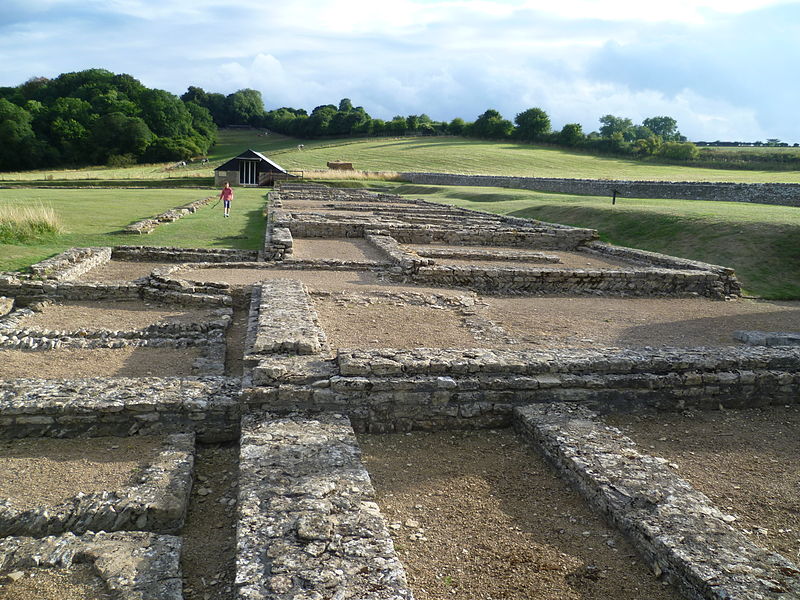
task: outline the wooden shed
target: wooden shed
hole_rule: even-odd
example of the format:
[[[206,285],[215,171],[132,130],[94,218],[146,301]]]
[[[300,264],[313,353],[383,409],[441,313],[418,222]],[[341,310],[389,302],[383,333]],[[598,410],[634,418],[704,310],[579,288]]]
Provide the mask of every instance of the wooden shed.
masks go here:
[[[294,177],[277,164],[258,152],[249,149],[238,156],[217,167],[214,172],[216,186],[220,186],[227,182],[232,186],[260,186],[273,185],[276,180],[282,180]]]

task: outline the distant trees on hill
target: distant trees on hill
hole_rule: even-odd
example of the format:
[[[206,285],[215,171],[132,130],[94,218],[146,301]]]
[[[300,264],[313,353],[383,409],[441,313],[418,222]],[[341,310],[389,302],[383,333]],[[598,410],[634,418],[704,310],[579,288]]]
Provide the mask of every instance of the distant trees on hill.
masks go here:
[[[53,79],[33,78],[16,87],[0,87],[0,169],[9,170],[69,165],[96,164],[125,165],[139,161],[150,162],[181,160],[205,153],[215,141],[217,129],[208,110],[198,105],[190,106],[175,95],[163,90],[147,88],[129,74],[114,74],[105,69],[90,69],[85,71],[63,74]]]
[[[315,107],[310,114],[304,109],[284,107],[266,112],[260,91],[245,88],[226,95],[191,86],[180,98],[163,90],[147,88],[131,76],[98,69],[62,74],[54,79],[35,77],[16,87],[0,87],[0,170],[26,169],[61,165],[106,164],[117,166],[139,162],[159,162],[183,160],[206,153],[215,140],[218,126],[253,126],[300,138],[367,136],[450,135],[484,139],[542,143],[594,152],[716,166],[767,168],[800,168],[800,155],[790,152],[756,153],[700,150],[680,133],[676,119],[668,116],[652,116],[637,124],[628,118],[608,114],[601,117],[599,130],[585,134],[580,124],[569,123],[553,131],[549,115],[538,106],[519,112],[511,122],[495,109],[489,109],[470,122],[458,117],[449,122],[432,120],[427,114],[396,116],[387,121],[371,117],[362,106],[355,106],[349,98]],[[753,145],[786,146],[779,139]],[[738,142],[713,142],[708,145],[745,145]]]

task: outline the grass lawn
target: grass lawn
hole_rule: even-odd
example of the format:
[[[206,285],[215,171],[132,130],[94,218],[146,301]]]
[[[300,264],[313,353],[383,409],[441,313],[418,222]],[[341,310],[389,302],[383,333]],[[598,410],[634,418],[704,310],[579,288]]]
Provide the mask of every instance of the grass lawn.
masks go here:
[[[471,209],[597,229],[602,239],[607,242],[728,266],[735,269],[746,293],[770,299],[800,299],[800,208],[726,202],[624,198],[612,206],[609,197],[574,196],[497,188],[413,186],[383,184],[384,188],[406,196],[447,203]]]
[[[0,244],[0,270],[18,270],[72,247],[132,245],[258,249],[263,241],[264,221],[262,213],[266,198],[264,189],[237,189],[230,218],[223,218],[221,204],[212,209],[215,202],[173,223],[164,224],[148,235],[125,235],[118,232],[126,226],[135,221],[156,215],[169,209],[201,198],[218,194],[218,190],[102,190],[0,189],[0,206],[23,205],[33,203],[53,207],[65,232],[28,244]]]
[[[357,140],[343,140],[339,143],[308,143],[302,152],[295,147],[275,150],[268,155],[285,168],[291,170],[326,169],[326,161],[343,160],[353,163],[355,169],[370,171],[404,171],[574,178],[680,181],[780,182],[800,182],[800,171],[754,171],[698,168],[672,165],[661,165],[633,160],[597,156],[547,147],[513,143],[471,140],[456,137],[389,138]]]
[[[546,177],[678,181],[783,182],[800,182],[800,171],[759,171],[698,168],[672,165],[662,165],[626,159],[603,157],[555,148],[516,143],[473,140],[456,137],[427,137],[311,140],[300,140],[276,134],[265,136],[260,130],[228,129],[219,131],[218,143],[209,153],[209,164],[190,163],[184,168],[171,168],[172,164],[138,165],[126,168],[89,167],[81,169],[42,170],[17,173],[0,173],[0,182],[51,182],[84,180],[88,182],[123,181],[135,186],[147,181],[159,181],[163,184],[190,184],[196,177],[200,186],[207,185],[215,167],[248,148],[262,152],[287,170],[295,171],[327,169],[327,161],[340,160],[352,162],[357,170],[374,171],[410,171]],[[304,145],[303,151],[296,148],[300,142]]]

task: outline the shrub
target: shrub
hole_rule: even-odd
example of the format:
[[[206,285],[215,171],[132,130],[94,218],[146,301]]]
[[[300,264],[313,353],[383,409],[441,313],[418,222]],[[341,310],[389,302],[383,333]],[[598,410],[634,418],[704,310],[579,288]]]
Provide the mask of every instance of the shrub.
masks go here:
[[[699,150],[692,142],[665,142],[658,151],[658,155],[665,158],[676,160],[695,160],[699,155]]]
[[[109,167],[118,168],[128,167],[136,164],[136,156],[130,153],[124,154],[114,154],[110,155],[107,161],[107,164]]]

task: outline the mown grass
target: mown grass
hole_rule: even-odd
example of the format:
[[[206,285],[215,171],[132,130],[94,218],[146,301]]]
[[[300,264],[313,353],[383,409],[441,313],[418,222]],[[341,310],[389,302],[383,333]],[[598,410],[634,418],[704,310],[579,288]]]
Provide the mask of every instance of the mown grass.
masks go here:
[[[213,208],[215,202],[173,223],[162,225],[149,235],[127,235],[119,233],[125,226],[137,220],[153,216],[169,209],[204,197],[217,195],[218,190],[98,190],[0,189],[0,209],[17,210],[21,207],[42,203],[51,206],[64,230],[45,239],[24,243],[0,243],[0,270],[19,270],[71,247],[133,245],[258,249],[263,240],[264,219],[262,215],[266,191],[262,189],[237,189],[230,218],[224,219],[221,204]]]
[[[384,189],[393,188],[395,192],[410,197],[418,197],[478,210],[597,229],[602,239],[610,243],[653,251],[733,267],[747,293],[769,299],[800,299],[800,208],[741,203],[619,198],[614,206],[609,197],[573,196],[507,189],[489,188],[397,185],[383,184]]]
[[[384,138],[308,144],[302,151],[295,147],[275,150],[269,156],[286,169],[295,170],[325,169],[327,161],[340,160],[351,161],[356,169],[370,171],[402,171],[575,178],[675,181],[786,182],[800,182],[800,171],[755,171],[697,168],[678,165],[665,165],[572,152],[563,149],[515,143],[472,140],[453,137],[423,138]]]
[[[92,167],[81,169],[42,170],[17,173],[0,173],[0,186],[5,182],[34,182],[51,185],[59,181],[101,184],[110,181],[121,180],[137,186],[142,181],[159,181],[182,180],[190,185],[192,178],[198,178],[198,185],[205,185],[213,174],[213,169],[248,148],[262,152],[286,169],[292,171],[324,171],[328,161],[343,160],[350,162],[360,171],[404,172],[409,171],[577,178],[675,181],[786,182],[800,182],[800,171],[762,171],[697,168],[680,165],[663,165],[627,159],[604,157],[556,148],[517,143],[471,140],[455,137],[430,137],[306,140],[300,140],[276,134],[265,136],[259,130],[220,130],[217,145],[209,152],[209,163],[193,162],[182,168],[172,168],[173,164],[137,165],[126,168]]]

